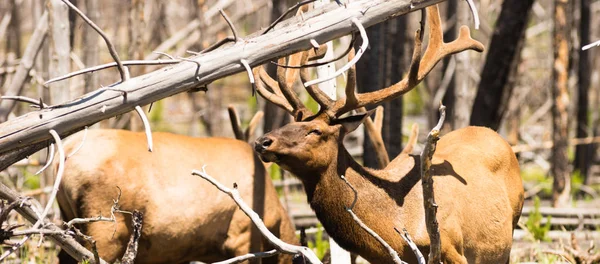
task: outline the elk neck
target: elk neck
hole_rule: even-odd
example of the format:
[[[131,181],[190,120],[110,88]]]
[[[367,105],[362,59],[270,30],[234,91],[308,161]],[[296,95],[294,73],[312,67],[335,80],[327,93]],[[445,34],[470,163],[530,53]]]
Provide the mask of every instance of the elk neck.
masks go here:
[[[404,243],[394,231],[394,227],[403,228],[407,222],[403,219],[410,217],[411,211],[422,207],[420,200],[407,197],[421,195],[418,171],[419,159],[412,156],[397,157],[385,170],[376,170],[363,167],[353,159],[346,149],[340,146],[335,160],[323,171],[294,171],[303,180],[309,203],[326,230],[342,247],[365,256],[386,256],[385,249],[356,223],[346,209],[354,200],[354,193],[348,185],[341,179],[342,174],[351,183],[358,193],[358,200],[353,210],[362,220],[365,224],[378,233],[397,248],[404,248]],[[387,218],[392,221],[380,221]]]

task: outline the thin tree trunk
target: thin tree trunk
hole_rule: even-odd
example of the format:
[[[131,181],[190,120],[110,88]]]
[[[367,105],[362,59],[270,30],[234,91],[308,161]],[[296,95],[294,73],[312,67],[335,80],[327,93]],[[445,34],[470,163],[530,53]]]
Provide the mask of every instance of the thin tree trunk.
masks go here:
[[[472,107],[476,92],[471,78],[469,72],[474,65],[471,65],[468,51],[454,55],[456,60],[456,70],[454,74],[454,108],[452,118],[452,129],[458,129],[468,126]],[[458,4],[456,14],[457,19],[456,34],[457,36],[460,29],[460,25],[469,25],[469,18],[471,14],[467,5],[466,1],[458,1]]]
[[[591,128],[588,120],[589,104],[589,93],[591,77],[590,62],[590,51],[581,51],[580,47],[577,47],[579,55],[578,80],[577,120],[576,133],[576,138],[584,138],[589,136]],[[593,145],[578,145],[576,148],[574,165],[576,170],[578,170],[584,178],[584,183],[589,183],[589,172],[592,162],[592,158]],[[592,23],[590,15],[590,0],[579,0],[580,4],[579,8],[580,14],[579,30],[580,40],[580,44],[586,45],[591,42],[590,33],[590,23]]]
[[[50,76],[55,77],[64,75],[70,72],[70,49],[69,18],[69,9],[61,0],[50,0],[48,9],[49,11],[49,21],[50,25],[49,29],[52,54],[50,62]],[[71,100],[69,80],[65,80],[51,85],[50,84],[51,98],[51,104],[59,104]]]
[[[565,207],[569,205],[570,195],[570,175],[568,158],[567,154],[568,142],[568,110],[570,103],[568,88],[569,45],[568,40],[570,31],[568,26],[569,4],[568,0],[555,0],[554,15],[554,49],[553,85],[552,94],[554,99],[554,103],[552,108],[553,120],[553,140],[554,144],[552,150],[551,164],[552,164],[551,170],[554,178],[552,198],[552,205],[555,207]]]
[[[98,45],[99,38],[98,34],[90,27],[86,25],[83,30],[83,39],[82,43],[83,55],[83,61],[86,67],[91,67],[99,64],[99,43]],[[99,15],[99,10],[98,0],[85,0],[86,14],[90,20],[94,21],[98,21]],[[85,88],[85,93],[88,93],[99,88],[99,74],[87,74],[84,76]]]
[[[525,32],[527,25],[529,14],[534,2],[533,0],[504,0],[501,12],[498,18],[491,41],[485,63],[481,75],[481,80],[479,84],[470,120],[470,125],[485,126],[498,131],[503,117],[507,111],[508,103],[512,93],[514,85],[509,81],[515,77],[514,73],[520,60],[520,54],[523,47]]]
[[[264,108],[264,123],[263,128],[264,134],[272,130],[282,126],[291,121],[288,113],[271,103],[266,100]],[[273,21],[286,11],[288,6],[286,0],[273,0],[271,12],[271,21]],[[268,65],[267,68],[268,71],[271,76],[275,76],[276,68],[272,65]]]
[[[18,59],[22,56],[21,49],[21,37],[20,22],[19,9],[20,11],[19,3],[20,1],[15,0],[11,0],[10,9],[11,7],[11,20],[8,27],[7,38],[7,43],[6,50],[9,52],[13,51]]]
[[[128,58],[131,60],[143,60],[145,46],[144,44],[143,33],[145,29],[144,10],[145,0],[129,0],[129,14],[128,18],[129,24],[128,31],[129,35]],[[138,115],[132,113],[130,120],[130,131],[143,131],[143,125],[141,120]],[[139,76],[145,72],[145,66],[136,66],[129,69],[131,76]]]

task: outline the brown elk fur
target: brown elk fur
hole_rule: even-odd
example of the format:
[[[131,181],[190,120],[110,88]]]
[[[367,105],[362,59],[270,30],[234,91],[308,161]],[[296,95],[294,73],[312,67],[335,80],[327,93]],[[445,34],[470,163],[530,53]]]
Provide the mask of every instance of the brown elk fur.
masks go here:
[[[384,247],[359,226],[345,209],[354,200],[354,194],[339,176],[344,175],[358,191],[358,200],[353,210],[365,223],[385,240],[409,263],[416,263],[413,253],[394,228],[406,228],[424,254],[428,253],[429,239],[425,226],[422,189],[420,184],[419,157],[403,153],[395,159],[383,170],[376,170],[363,167],[352,158],[341,143],[343,136],[355,127],[342,120],[332,125],[320,118],[312,121],[293,123],[267,134],[256,142],[256,148],[264,160],[275,162],[296,175],[304,184],[309,203],[326,230],[341,246],[364,257],[372,263],[391,263],[391,259]],[[517,160],[509,145],[494,131],[480,127],[468,127],[450,133],[442,137],[433,158],[432,172],[434,176],[436,202],[439,206],[437,216],[440,226],[442,245],[442,258],[445,263],[507,263],[512,245],[512,233],[520,215],[523,202],[523,190]]]
[[[229,197],[207,182],[191,175],[192,169],[201,169],[205,164],[208,173],[226,186],[238,185],[241,196],[262,218],[269,229],[277,236],[290,243],[298,244],[290,219],[281,204],[263,164],[247,143],[233,139],[219,138],[193,138],[165,133],[154,133],[154,153],[147,152],[145,134],[118,130],[90,130],[82,148],[72,157],[66,161],[66,168],[58,199],[65,222],[77,217],[95,217],[100,214],[109,217],[111,207],[118,194],[117,185],[123,191],[119,202],[121,210],[141,210],[145,215],[136,263],[180,263],[192,261],[214,262],[250,252],[256,252],[272,248],[261,236],[248,218]],[[129,215],[116,213],[117,224],[102,222],[81,225],[82,230],[96,240],[100,257],[110,262],[120,259],[126,248],[131,230]],[[264,259],[262,263],[291,263],[291,256],[282,254],[279,258],[275,257]],[[64,150],[68,153],[80,144],[83,135],[77,134],[66,145]]]

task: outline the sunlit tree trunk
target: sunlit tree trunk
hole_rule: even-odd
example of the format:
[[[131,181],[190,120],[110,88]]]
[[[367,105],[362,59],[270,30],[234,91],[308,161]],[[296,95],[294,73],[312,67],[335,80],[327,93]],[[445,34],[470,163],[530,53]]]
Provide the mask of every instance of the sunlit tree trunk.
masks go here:
[[[568,22],[569,8],[569,0],[555,0],[554,15],[554,33],[553,41],[554,53],[554,61],[552,79],[553,88],[552,93],[554,102],[552,107],[553,125],[553,132],[552,136],[554,144],[553,143],[551,162],[552,166],[551,171],[554,178],[552,198],[552,205],[555,207],[565,207],[569,205],[571,184],[570,183],[570,176],[569,163],[567,154],[568,144],[568,110],[570,103],[570,98],[568,90],[569,42],[568,44],[569,32]]]

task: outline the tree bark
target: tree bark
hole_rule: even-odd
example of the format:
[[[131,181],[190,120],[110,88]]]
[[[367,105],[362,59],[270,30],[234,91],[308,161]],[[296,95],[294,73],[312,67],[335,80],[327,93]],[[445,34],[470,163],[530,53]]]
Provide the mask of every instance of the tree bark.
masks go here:
[[[459,53],[453,56],[456,60],[456,70],[454,74],[454,84],[453,88],[454,96],[454,108],[452,112],[452,128],[454,130],[468,126],[471,113],[471,107],[473,103],[475,95],[474,82],[470,76],[469,72],[473,66],[470,62],[470,53]],[[455,35],[459,35],[460,25],[469,25],[469,18],[471,14],[466,1],[458,1],[457,12],[456,10],[457,23],[455,29],[456,30]]]
[[[579,55],[578,80],[577,120],[576,129],[576,138],[584,138],[590,136],[589,132],[591,129],[588,116],[589,108],[589,93],[591,77],[590,62],[590,51],[583,51],[577,46]],[[581,145],[576,146],[574,166],[584,178],[584,183],[589,183],[589,173],[592,161],[593,144]],[[585,45],[591,43],[590,32],[591,15],[590,6],[590,0],[580,0],[580,5],[579,9],[580,15],[579,32],[580,40],[580,44]]]
[[[513,82],[509,81],[514,78],[514,73],[520,60],[520,54],[523,47],[525,33],[530,11],[534,2],[533,0],[504,0],[501,12],[498,18],[491,41],[485,63],[481,75],[481,80],[478,85],[477,92],[470,119],[470,125],[485,126],[495,130],[499,129],[502,119],[507,111],[508,107],[508,103],[513,91]]]
[[[555,207],[565,207],[569,205],[570,195],[570,178],[569,163],[567,154],[568,142],[568,110],[570,103],[568,88],[569,43],[568,42],[570,29],[568,28],[569,4],[569,0],[555,0],[554,13],[554,60],[553,74],[552,75],[553,85],[552,94],[554,102],[552,109],[553,123],[553,131],[552,135],[554,143],[552,150],[551,164],[552,164],[551,170],[554,177],[552,199],[552,205]]]
[[[70,45],[69,22],[69,9],[66,4],[59,0],[51,0],[48,7],[49,13],[49,38],[51,45],[51,50],[52,54],[50,62],[50,77],[54,78],[60,76],[67,74],[71,71],[70,66],[70,53],[71,49]],[[59,83],[51,84],[50,87],[51,104],[57,104],[64,103],[72,99],[70,89],[69,80],[66,80]]]
[[[99,65],[99,44],[98,46],[99,37],[97,33],[89,26],[85,25],[83,35],[82,47],[83,51],[83,61],[87,68],[88,67]],[[86,14],[90,20],[97,21],[99,17],[99,10],[98,0],[85,0]],[[87,74],[84,76],[85,88],[84,88],[86,94],[98,88],[99,87],[98,74]]]
[[[268,34],[248,36],[243,42],[191,58],[202,65],[199,69],[197,64],[185,61],[129,80],[123,83],[117,84],[111,88],[127,91],[126,99],[121,92],[108,90],[97,90],[69,103],[33,112],[0,124],[0,170],[44,147],[50,138],[49,129],[55,129],[64,137],[101,120],[131,111],[138,105],[145,105],[169,96],[203,86],[211,82],[229,75],[246,71],[239,61],[244,58],[253,66],[295,52],[311,48],[310,39],[315,39],[319,44],[349,34],[357,29],[352,23],[343,23],[354,17],[367,27],[379,23],[391,17],[405,14],[410,10],[416,10],[437,3],[443,0],[428,0],[417,3],[407,0],[388,1],[382,0],[358,0],[344,8],[331,4],[307,14],[302,18],[290,18]]]

